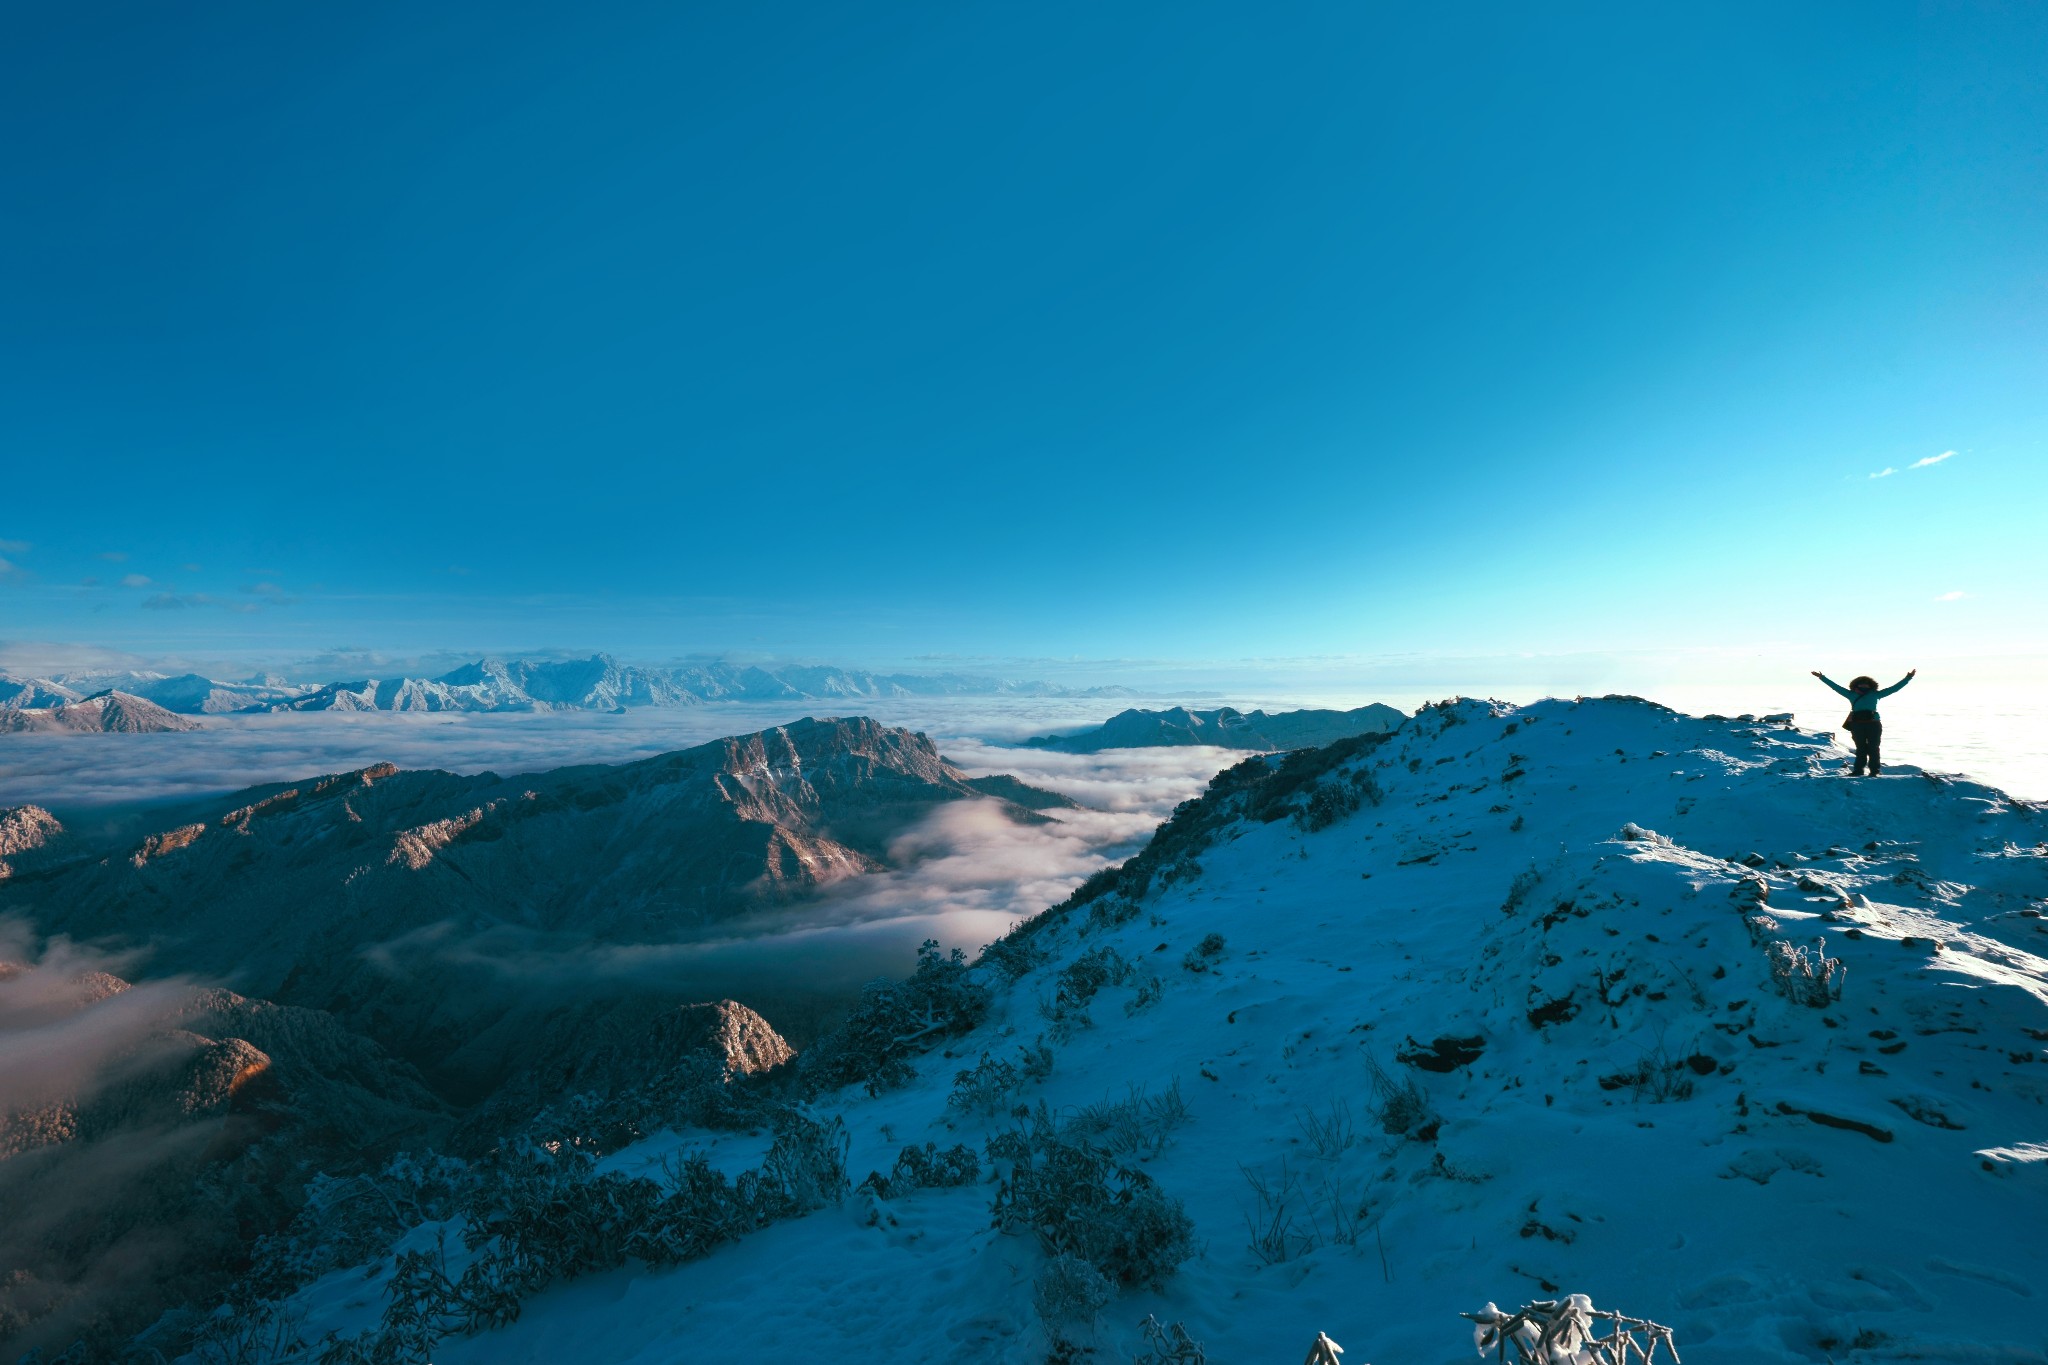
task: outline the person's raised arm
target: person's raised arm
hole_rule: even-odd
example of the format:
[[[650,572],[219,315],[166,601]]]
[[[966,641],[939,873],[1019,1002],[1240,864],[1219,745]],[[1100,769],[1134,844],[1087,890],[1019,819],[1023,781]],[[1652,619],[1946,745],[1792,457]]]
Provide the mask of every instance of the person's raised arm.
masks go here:
[[[1881,698],[1890,696],[1905,687],[1917,675],[1917,669],[1909,671],[1907,675],[1895,684],[1878,692],[1877,696]]]
[[[1845,698],[1853,699],[1854,694],[1848,689],[1828,678],[1818,670],[1814,670],[1811,674],[1830,688]]]

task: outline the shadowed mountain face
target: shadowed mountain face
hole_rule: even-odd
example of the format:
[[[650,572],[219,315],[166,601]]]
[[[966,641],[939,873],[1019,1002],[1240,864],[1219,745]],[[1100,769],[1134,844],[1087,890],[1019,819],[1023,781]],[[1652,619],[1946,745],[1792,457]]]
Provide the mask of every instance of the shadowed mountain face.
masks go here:
[[[247,1237],[288,1217],[310,1163],[333,1164],[436,1140],[451,1117],[413,1070],[325,1014],[171,982],[136,987],[104,971],[47,971],[0,959],[0,1263],[11,1272],[0,1285],[0,1348],[60,1347],[84,1333],[136,1329],[168,1304],[217,1289],[245,1263]]]
[[[143,698],[118,691],[111,691],[77,701],[64,702],[44,707],[0,707],[0,733],[21,732],[153,733],[197,730],[200,724]]]
[[[1178,706],[1164,711],[1126,710],[1094,729],[1070,735],[1043,735],[1026,741],[1028,746],[1086,754],[1116,748],[1206,745],[1245,751],[1265,752],[1323,746],[1354,735],[1390,732],[1407,718],[1400,710],[1374,702],[1350,711],[1311,709],[1272,714],[1259,709],[1247,714],[1228,707],[1202,712]]]
[[[250,1239],[281,1229],[308,1200],[308,1178],[320,1171],[343,1179],[334,1206],[377,1193],[360,1181],[401,1150],[423,1155],[451,1140],[458,1116],[428,1089],[418,1072],[327,1014],[169,980],[132,984],[104,970],[72,970],[76,961],[38,968],[9,958],[0,944],[0,1267],[0,1356],[79,1343],[79,1360],[125,1359],[114,1346],[171,1305],[216,1294],[247,1266]],[[489,1146],[554,1102],[720,1080],[786,1063],[793,1051],[758,1014],[730,1000],[685,1006],[641,1000],[609,1011],[592,1001],[570,1028],[541,1029],[533,1061],[491,1102],[465,1118],[475,1146]]]
[[[515,979],[501,968],[505,955],[678,942],[736,928],[752,913],[807,897],[833,882],[888,867],[895,838],[946,802],[988,802],[1019,823],[1045,820],[1028,806],[1065,803],[1021,784],[989,794],[942,758],[924,736],[857,718],[807,721],[626,765],[579,767],[517,777],[400,771],[386,764],[286,787],[258,788],[168,816],[147,836],[110,842],[51,832],[46,814],[10,813],[25,847],[0,887],[0,910],[21,913],[47,931],[152,944],[151,970],[231,980],[249,994],[332,1011],[424,1069],[454,1095],[473,1099],[535,1053],[535,1025],[582,1015],[590,984],[565,1001],[561,986]]]

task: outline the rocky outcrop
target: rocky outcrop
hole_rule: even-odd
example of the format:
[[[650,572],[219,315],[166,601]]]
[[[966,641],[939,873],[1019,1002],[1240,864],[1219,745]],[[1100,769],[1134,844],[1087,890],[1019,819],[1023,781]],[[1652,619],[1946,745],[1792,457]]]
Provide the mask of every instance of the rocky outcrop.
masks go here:
[[[0,881],[11,875],[16,865],[44,849],[63,834],[63,827],[50,812],[36,805],[24,805],[18,807],[0,808]]]

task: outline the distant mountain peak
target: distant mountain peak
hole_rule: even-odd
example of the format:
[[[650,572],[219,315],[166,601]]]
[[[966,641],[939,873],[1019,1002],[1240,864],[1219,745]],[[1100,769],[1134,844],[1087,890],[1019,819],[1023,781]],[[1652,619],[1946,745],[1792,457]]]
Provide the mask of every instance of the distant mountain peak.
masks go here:
[[[44,708],[0,708],[0,733],[14,732],[131,733],[156,733],[190,731],[201,728],[198,723],[130,693],[109,690],[75,701]]]

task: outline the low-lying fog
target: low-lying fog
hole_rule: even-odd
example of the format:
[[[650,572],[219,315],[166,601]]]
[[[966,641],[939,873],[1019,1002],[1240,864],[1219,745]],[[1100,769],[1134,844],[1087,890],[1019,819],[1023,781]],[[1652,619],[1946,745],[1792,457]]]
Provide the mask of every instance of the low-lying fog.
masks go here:
[[[1213,774],[1244,755],[1210,748],[1167,748],[1074,755],[1008,746],[1026,736],[1096,724],[1128,703],[1045,699],[863,701],[843,707],[738,704],[600,714],[485,715],[342,713],[209,717],[200,732],[157,735],[13,735],[0,750],[0,807],[32,801],[71,821],[90,825],[127,807],[210,795],[390,761],[404,768],[513,772],[638,759],[815,715],[860,714],[926,732],[948,758],[973,775],[1005,772],[1083,803],[1046,824],[1018,826],[987,805],[947,805],[896,840],[892,871],[842,882],[800,905],[764,912],[724,937],[665,943],[568,942],[507,932],[479,938],[454,938],[427,917],[416,934],[376,950],[415,970],[436,960],[484,965],[535,988],[569,990],[632,978],[707,997],[740,997],[800,1037],[866,979],[907,970],[924,938],[973,952],[1020,920],[1058,901],[1091,873],[1136,851],[1176,804],[1199,793]],[[149,975],[146,950],[133,959],[135,975]]]

